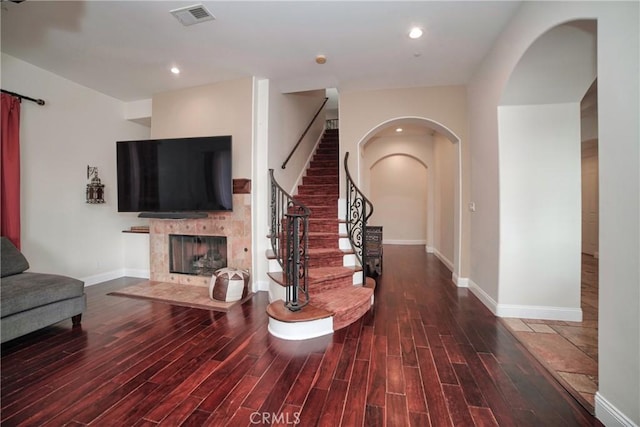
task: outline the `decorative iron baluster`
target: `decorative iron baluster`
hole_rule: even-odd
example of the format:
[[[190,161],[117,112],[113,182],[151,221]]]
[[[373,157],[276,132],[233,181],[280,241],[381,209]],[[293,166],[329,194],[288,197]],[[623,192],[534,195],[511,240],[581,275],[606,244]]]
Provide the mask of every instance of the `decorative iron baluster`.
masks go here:
[[[311,212],[305,205],[292,198],[276,181],[274,175],[274,170],[270,168],[271,194],[271,224],[270,237],[272,249],[278,262],[282,267],[286,290],[286,297],[285,306],[292,311],[297,311],[309,303],[308,284],[308,220]]]
[[[348,162],[349,152],[346,152],[344,160],[344,167],[346,175],[346,200],[347,204],[346,225],[348,237],[357,259],[363,269],[363,285],[366,281],[366,246],[367,242],[366,235],[366,230],[367,222],[373,212],[373,205],[359,189],[351,177],[348,166]]]

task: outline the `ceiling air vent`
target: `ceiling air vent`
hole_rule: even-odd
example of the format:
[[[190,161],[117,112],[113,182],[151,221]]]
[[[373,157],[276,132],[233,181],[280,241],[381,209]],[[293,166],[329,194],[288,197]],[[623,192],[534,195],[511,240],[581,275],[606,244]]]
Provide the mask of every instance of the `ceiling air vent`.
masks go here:
[[[214,20],[215,18],[202,4],[199,4],[190,6],[176,9],[169,11],[174,16],[185,26],[189,26],[194,24],[211,20]]]

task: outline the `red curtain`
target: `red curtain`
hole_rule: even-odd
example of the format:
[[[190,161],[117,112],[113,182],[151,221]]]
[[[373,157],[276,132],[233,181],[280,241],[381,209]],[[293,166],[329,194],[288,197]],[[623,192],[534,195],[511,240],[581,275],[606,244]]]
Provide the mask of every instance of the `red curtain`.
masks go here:
[[[1,117],[0,166],[1,167],[0,196],[0,234],[10,239],[20,249],[20,150],[19,146],[20,100],[12,96],[2,93],[0,109]]]

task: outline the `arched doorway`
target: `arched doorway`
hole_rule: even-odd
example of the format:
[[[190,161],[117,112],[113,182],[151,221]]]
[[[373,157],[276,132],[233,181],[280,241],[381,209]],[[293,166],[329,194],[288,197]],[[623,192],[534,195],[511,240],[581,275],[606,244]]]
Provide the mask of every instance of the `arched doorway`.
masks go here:
[[[458,286],[467,286],[466,281],[460,278],[461,255],[461,193],[461,139],[448,128],[439,122],[424,117],[396,117],[378,124],[368,131],[358,142],[357,171],[358,180],[362,189],[368,194],[372,194],[371,169],[377,165],[389,166],[391,161],[404,162],[416,171],[420,171],[419,162],[423,166],[427,189],[424,234],[418,233],[418,238],[390,239],[393,243],[404,242],[411,244],[425,244],[426,251],[435,252],[452,271],[452,278]],[[441,147],[434,151],[451,160],[446,162],[447,171],[440,171],[431,165],[444,165],[445,162],[436,162],[433,146]],[[384,139],[393,139],[392,134],[397,142],[400,137],[404,142],[400,144],[379,144]],[[376,146],[375,155],[367,160],[367,151]],[[401,137],[397,129],[410,130],[405,137]],[[425,148],[431,143],[431,151]],[[403,172],[411,172],[405,168]]]
[[[506,323],[518,329],[516,334],[535,356],[544,361],[552,373],[571,390],[578,399],[593,409],[598,374],[597,357],[597,306],[597,280],[594,291],[585,292],[585,287],[595,285],[585,280],[582,238],[584,231],[583,205],[585,166],[585,136],[589,133],[597,134],[597,115],[594,133],[592,124],[585,124],[585,99],[597,76],[597,43],[596,20],[580,20],[566,23],[550,29],[533,42],[515,67],[504,90],[498,111],[500,198],[500,251],[498,316],[525,319],[519,324],[511,320]],[[585,295],[595,301],[595,307],[580,304]],[[564,324],[557,321],[569,321],[577,323]]]

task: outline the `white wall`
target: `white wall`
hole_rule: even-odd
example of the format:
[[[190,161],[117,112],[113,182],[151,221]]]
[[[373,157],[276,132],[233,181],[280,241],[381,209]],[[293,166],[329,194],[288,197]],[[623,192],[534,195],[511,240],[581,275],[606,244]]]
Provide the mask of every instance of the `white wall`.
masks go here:
[[[556,25],[575,19],[598,19],[598,87],[600,200],[599,325],[599,391],[596,397],[596,415],[608,425],[640,424],[640,262],[640,199],[639,98],[640,88],[638,78],[640,73],[639,6],[637,2],[524,2],[510,23],[500,36],[474,76],[468,88],[471,159],[471,197],[478,209],[471,217],[471,273],[472,288],[486,304],[489,298],[498,298],[499,247],[498,140],[498,104],[511,73],[526,50],[538,37]]]
[[[20,93],[46,100],[45,107],[23,101],[21,113],[22,248],[31,265],[31,271],[65,274],[84,279],[88,284],[122,275],[124,267],[123,230],[140,222],[133,214],[117,214],[116,150],[115,145],[116,140],[149,138],[149,128],[127,121],[123,118],[124,103],[84,87],[8,55],[2,54],[2,87]],[[105,189],[105,205],[85,204],[86,172],[87,165],[96,166]]]
[[[566,104],[511,106],[501,106],[498,111],[500,155],[500,260],[498,314],[509,317],[541,318],[580,321],[581,217],[581,177],[580,112],[578,103]]]

